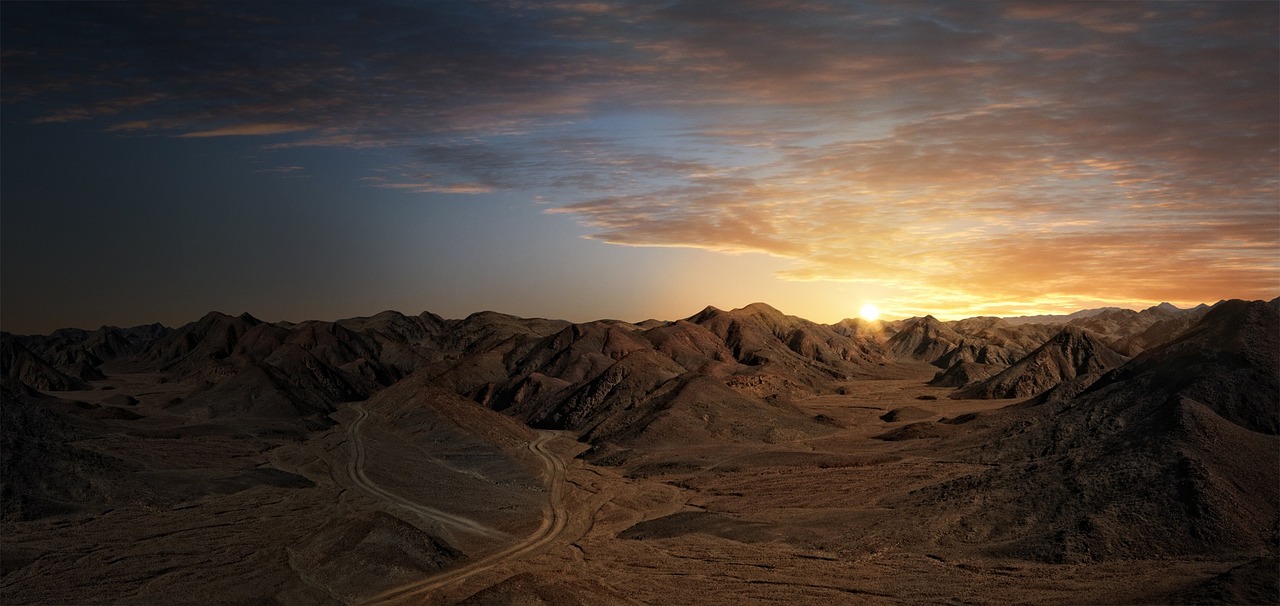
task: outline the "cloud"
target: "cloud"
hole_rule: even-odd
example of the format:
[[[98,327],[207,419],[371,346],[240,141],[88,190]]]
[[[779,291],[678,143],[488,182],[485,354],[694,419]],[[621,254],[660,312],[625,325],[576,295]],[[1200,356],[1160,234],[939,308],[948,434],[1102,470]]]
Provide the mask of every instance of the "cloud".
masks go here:
[[[470,194],[492,193],[495,189],[487,185],[476,183],[462,183],[444,184],[427,182],[419,183],[378,183],[374,186],[381,188],[401,190],[416,193]]]
[[[61,110],[56,113],[43,116],[33,119],[32,122],[36,124],[60,123],[85,120],[91,119],[93,115],[89,110],[82,108],[67,108]]]
[[[205,130],[184,133],[178,136],[182,138],[200,138],[234,136],[264,136],[298,132],[309,129],[306,125],[298,124],[274,123],[258,123],[254,124],[241,124]]]
[[[185,137],[261,135],[269,152],[308,146],[398,150],[401,161],[368,185],[424,194],[512,191],[560,203],[547,210],[587,225],[594,239],[619,245],[688,247],[728,253],[758,252],[792,260],[782,279],[888,283],[913,301],[974,310],[1119,300],[1275,296],[1280,222],[1280,92],[1275,85],[1280,8],[1273,3],[881,3],[744,1],[729,3],[633,1],[307,5],[280,3],[217,5],[194,10],[184,5],[19,4],[5,9],[5,104],[40,103],[42,121],[101,120],[109,130],[162,132]]]
[[[305,170],[305,167],[292,165],[290,166],[283,166],[260,169],[254,171],[260,173],[276,173],[287,174]]]

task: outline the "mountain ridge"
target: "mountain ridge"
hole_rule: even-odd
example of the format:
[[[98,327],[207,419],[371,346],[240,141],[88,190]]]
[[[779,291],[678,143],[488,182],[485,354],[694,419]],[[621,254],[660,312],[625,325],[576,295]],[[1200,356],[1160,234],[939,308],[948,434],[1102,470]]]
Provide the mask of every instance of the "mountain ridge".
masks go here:
[[[1232,300],[1201,310],[1106,311],[1063,324],[1013,324],[998,318],[817,324],[761,304],[726,311],[711,307],[680,320],[571,322],[480,312],[458,319],[390,312],[329,322],[263,322],[250,315],[211,314],[169,331],[61,331],[43,338],[0,336],[8,361],[1,376],[0,517],[30,538],[72,516],[91,524],[113,510],[147,521],[160,514],[173,529],[207,528],[205,510],[273,508],[273,518],[248,516],[244,550],[263,550],[257,536],[291,545],[276,574],[301,587],[294,564],[327,576],[322,582],[358,596],[364,568],[408,582],[495,548],[485,540],[453,531],[421,510],[475,512],[514,537],[536,526],[549,493],[537,474],[550,470],[532,446],[554,442],[560,455],[574,458],[565,487],[592,520],[582,553],[635,553],[636,541],[656,540],[657,552],[684,540],[741,554],[740,539],[776,558],[795,551],[806,562],[861,562],[893,544],[895,565],[951,576],[953,560],[1001,567],[1012,559],[1038,575],[1057,564],[1116,566],[1118,561],[1196,562],[1204,590],[1275,594],[1257,583],[1274,554],[1280,470],[1264,463],[1280,459],[1280,298],[1269,302]],[[369,481],[430,509],[400,511],[345,483],[367,457]],[[26,585],[64,596],[42,580],[39,557],[69,559],[34,549],[4,552]],[[1195,595],[1191,588],[1163,586],[1150,595]],[[171,549],[175,542],[159,539],[138,549]],[[1117,342],[1132,346],[1132,358],[1112,348]]]

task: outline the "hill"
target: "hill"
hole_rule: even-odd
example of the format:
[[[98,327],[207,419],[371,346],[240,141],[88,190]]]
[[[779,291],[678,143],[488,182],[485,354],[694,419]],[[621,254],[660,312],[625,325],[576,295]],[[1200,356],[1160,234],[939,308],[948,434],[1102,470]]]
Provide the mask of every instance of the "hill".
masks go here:
[[[1068,326],[1042,346],[999,373],[954,394],[952,398],[979,399],[1002,398],[1027,398],[1044,392],[1065,382],[1078,379],[1089,381],[1096,378],[1103,372],[1119,366],[1126,361],[1125,357],[1113,351],[1091,334],[1078,328]]]
[[[1036,400],[970,421],[979,431],[958,439],[975,459],[990,465],[988,471],[922,490],[915,506],[923,509],[944,544],[986,544],[991,553],[1056,562],[1197,555],[1223,557],[1276,552],[1280,491],[1280,445],[1275,418],[1280,407],[1280,381],[1277,377],[1280,325],[1277,302],[1226,301],[1216,306],[1179,338],[1150,350],[1107,374],[1073,397]]]

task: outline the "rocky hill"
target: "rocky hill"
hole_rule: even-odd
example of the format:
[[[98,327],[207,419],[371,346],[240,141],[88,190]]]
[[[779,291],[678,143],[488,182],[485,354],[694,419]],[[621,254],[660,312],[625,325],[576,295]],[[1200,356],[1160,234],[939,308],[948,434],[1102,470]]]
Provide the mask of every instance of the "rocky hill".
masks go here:
[[[1280,492],[1280,440],[1277,436],[1277,413],[1280,409],[1278,302],[1225,301],[1175,340],[1154,348],[1102,376],[1087,389],[1071,397],[1043,399],[964,421],[979,431],[960,439],[974,458],[990,466],[985,472],[923,490],[915,505],[926,508],[944,542],[988,544],[1000,554],[1059,562],[1192,555],[1224,556],[1276,552]],[[1068,332],[1064,343],[1082,344],[1081,333]]]
[[[743,437],[744,432],[712,429],[713,419],[795,418],[786,401],[835,392],[842,381],[895,376],[903,363],[926,363],[941,368],[933,384],[963,388],[958,397],[1027,397],[1084,374],[1092,376],[1123,361],[1097,340],[1123,344],[1131,352],[1168,340],[1200,313],[1160,305],[1141,312],[1101,310],[1071,318],[1071,343],[1049,340],[1061,327],[980,317],[946,324],[930,316],[886,323],[847,320],[828,326],[789,316],[761,303],[726,311],[710,307],[688,318],[672,322],[597,321],[580,324],[483,312],[452,321],[429,313],[410,317],[393,311],[334,322],[268,323],[246,314],[236,316],[215,312],[174,330],[155,325],[126,329],[64,330],[45,337],[4,337],[4,371],[15,381],[46,390],[84,389],[105,372],[154,372],[192,388],[169,404],[171,412],[201,419],[230,417],[294,420],[304,428],[322,428],[337,403],[365,399],[415,372],[424,371],[438,386],[534,425],[574,430],[599,443],[637,438],[654,422],[688,417],[706,435]],[[684,393],[714,394],[715,412],[691,416],[670,411]],[[803,423],[787,421],[787,431],[804,431]],[[1075,325],[1106,334],[1092,337]]]
[[[1027,398],[1042,393],[1067,381],[1096,379],[1101,373],[1123,364],[1128,359],[1113,351],[1090,333],[1074,327],[1068,326],[1040,347],[1004,370],[976,384],[957,392],[953,397],[969,399],[1012,398]]]
[[[1172,602],[1275,600],[1274,561],[1280,546],[1280,304],[1227,300],[1207,310],[1103,311],[1057,324],[1015,324],[996,318],[816,324],[759,304],[731,310],[710,308],[681,320],[567,322],[483,312],[459,319],[391,312],[333,322],[270,322],[215,312],[179,328],[64,330],[43,337],[4,335],[0,384],[0,511],[6,530],[4,583],[50,602],[153,600],[188,579],[165,576],[172,566],[199,573],[240,601],[289,587],[284,603],[357,602],[375,591],[428,576],[495,550],[492,536],[525,537],[544,520],[549,466],[530,444],[545,438],[568,463],[569,524],[582,532],[572,567],[611,566],[644,551],[635,579],[649,577],[652,562],[724,572],[746,549],[765,564],[744,582],[787,593],[777,575],[818,566],[833,575],[864,569],[871,558],[887,557],[896,584],[900,567],[950,582],[1054,580],[1032,596],[1066,595],[1060,570],[1070,570],[1070,583],[1139,562],[1159,576],[1168,562],[1183,567],[1184,581],[1117,597]],[[156,529],[132,553],[181,553],[193,541],[218,547],[159,562],[115,555],[135,543],[135,526]],[[454,526],[403,504],[422,503],[484,524]],[[388,506],[355,478],[375,483],[403,500]],[[80,542],[53,531],[70,521],[89,539]],[[138,595],[135,570],[160,583]],[[80,570],[69,589],[51,571]],[[500,599],[518,582],[475,594]],[[690,545],[717,557],[690,560]],[[624,560],[586,561],[610,550]],[[75,549],[48,548],[51,535]],[[947,397],[1015,399],[1015,404]],[[615,596],[586,587],[577,595]],[[1126,342],[1132,358],[1111,349]]]
[[[885,344],[885,351],[893,358],[899,360],[914,360],[946,367],[946,363],[941,361],[949,354],[960,347],[965,338],[932,316],[908,320],[899,326],[897,331]]]

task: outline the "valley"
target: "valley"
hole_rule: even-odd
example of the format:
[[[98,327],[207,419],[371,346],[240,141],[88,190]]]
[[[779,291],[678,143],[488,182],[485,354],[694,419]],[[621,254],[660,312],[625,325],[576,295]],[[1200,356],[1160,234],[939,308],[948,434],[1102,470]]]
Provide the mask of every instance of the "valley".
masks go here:
[[[575,324],[481,313],[461,321],[387,314],[332,323],[275,324],[216,314],[113,356],[89,345],[127,338],[5,336],[3,574],[0,589],[6,603],[730,604],[919,603],[1253,603],[1274,598],[1280,446],[1275,432],[1277,302],[1226,301],[1211,309],[1112,313],[1112,327],[1015,324],[994,319],[817,325],[759,305],[729,312],[711,309],[677,322]],[[1151,347],[1118,351],[1163,322],[1187,327]],[[79,357],[102,376],[75,377],[72,361]],[[991,366],[986,378],[950,385],[954,377]]]

